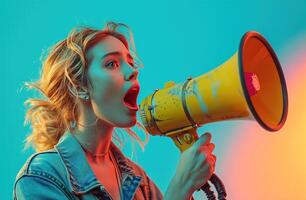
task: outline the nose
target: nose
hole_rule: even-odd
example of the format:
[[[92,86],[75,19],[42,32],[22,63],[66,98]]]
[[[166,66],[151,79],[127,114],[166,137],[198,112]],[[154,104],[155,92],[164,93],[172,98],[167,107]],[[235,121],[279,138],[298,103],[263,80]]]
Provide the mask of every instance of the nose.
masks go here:
[[[129,70],[125,73],[124,78],[126,81],[134,80],[137,79],[138,74],[138,70],[136,69],[132,69],[134,68],[128,67],[131,69]]]

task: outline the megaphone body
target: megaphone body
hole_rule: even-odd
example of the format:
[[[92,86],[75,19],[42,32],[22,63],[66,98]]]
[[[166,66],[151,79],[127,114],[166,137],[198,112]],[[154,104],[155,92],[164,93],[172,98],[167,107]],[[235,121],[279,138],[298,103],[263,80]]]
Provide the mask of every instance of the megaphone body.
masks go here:
[[[223,64],[211,71],[195,78],[189,77],[185,82],[176,84],[172,81],[166,82],[164,89],[157,89],[150,95],[143,100],[140,105],[140,115],[142,123],[148,132],[153,135],[162,135],[171,137],[179,149],[183,151],[190,147],[198,138],[196,131],[197,127],[212,122],[233,119],[248,119],[257,121],[262,127],[269,131],[278,131],[284,124],[287,116],[288,104],[287,92],[285,80],[280,64],[272,48],[266,40],[258,32],[247,32],[241,40],[239,50],[228,60]]]

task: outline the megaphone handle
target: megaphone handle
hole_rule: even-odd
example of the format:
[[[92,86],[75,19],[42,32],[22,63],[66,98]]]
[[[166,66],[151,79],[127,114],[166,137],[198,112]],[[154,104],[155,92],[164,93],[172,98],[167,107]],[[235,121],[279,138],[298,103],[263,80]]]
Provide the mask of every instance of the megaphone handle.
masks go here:
[[[196,131],[196,128],[190,128],[192,129],[185,130],[180,133],[174,134],[171,137],[176,145],[180,150],[182,152],[186,150],[188,148],[193,145],[194,142],[198,139],[198,135]],[[218,200],[226,200],[225,197],[226,197],[226,193],[224,185],[219,177],[215,174],[213,174],[209,180],[215,187],[218,193]],[[208,199],[209,200],[215,200],[216,198],[213,191],[210,190],[210,186],[208,182],[202,186],[201,189],[205,192]]]

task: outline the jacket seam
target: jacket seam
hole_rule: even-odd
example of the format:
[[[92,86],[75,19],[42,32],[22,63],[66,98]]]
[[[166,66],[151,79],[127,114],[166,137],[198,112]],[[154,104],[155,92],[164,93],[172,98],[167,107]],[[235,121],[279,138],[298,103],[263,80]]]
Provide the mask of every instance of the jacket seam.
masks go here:
[[[15,189],[18,182],[19,181],[24,177],[36,177],[42,180],[44,180],[50,183],[63,192],[68,199],[73,200],[75,199],[70,193],[62,182],[49,173],[36,170],[28,170],[28,173],[24,174],[17,179],[14,185],[14,199],[16,199],[16,189]],[[51,179],[53,178],[54,180]]]
[[[72,175],[67,167],[65,162],[60,152],[60,150],[59,152],[57,146],[54,147],[57,152],[56,152],[59,156],[61,163],[64,167],[66,172],[66,176],[68,183],[68,185],[73,192],[74,192],[74,188],[71,182],[71,177]]]
[[[151,189],[149,183],[149,176],[148,178],[147,174],[145,174],[145,178],[143,178],[147,181],[146,182],[145,186],[147,187],[146,196],[148,196],[148,199],[151,199],[152,195],[151,193]]]
[[[25,169],[26,173],[28,173],[30,165],[30,164],[35,157],[41,154],[54,153],[58,153],[55,151],[44,151],[46,152],[42,152],[36,153],[30,157],[26,163],[26,165]]]

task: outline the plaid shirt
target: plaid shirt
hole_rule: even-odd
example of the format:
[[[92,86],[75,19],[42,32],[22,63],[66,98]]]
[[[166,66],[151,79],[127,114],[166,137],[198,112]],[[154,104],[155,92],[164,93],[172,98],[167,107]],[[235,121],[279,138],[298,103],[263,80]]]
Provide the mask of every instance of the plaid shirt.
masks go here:
[[[18,174],[15,181],[13,195],[14,200],[58,199],[65,199],[74,200],[78,199],[87,200],[111,200],[112,198],[102,184],[97,179],[88,163],[84,152],[77,140],[70,132],[66,132],[55,147],[50,150],[33,154],[27,161],[21,169]],[[122,152],[117,148],[115,144],[111,143],[110,149],[113,153],[117,161],[119,170],[122,178],[121,183],[122,196],[123,200],[149,200],[153,199],[155,200],[164,199],[159,189],[147,175],[142,168],[124,156]]]

